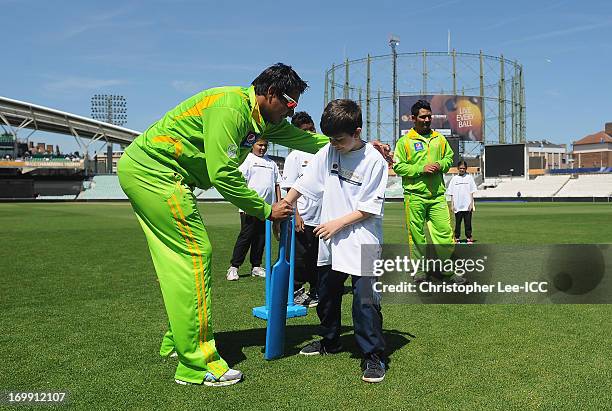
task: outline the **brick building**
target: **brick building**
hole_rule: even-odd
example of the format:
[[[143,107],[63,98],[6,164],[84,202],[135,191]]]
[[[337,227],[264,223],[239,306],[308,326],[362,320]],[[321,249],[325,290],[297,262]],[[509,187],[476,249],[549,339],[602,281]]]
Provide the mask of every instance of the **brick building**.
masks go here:
[[[612,123],[607,123],[604,131],[589,135],[573,143],[573,166],[576,168],[585,168],[612,167]]]

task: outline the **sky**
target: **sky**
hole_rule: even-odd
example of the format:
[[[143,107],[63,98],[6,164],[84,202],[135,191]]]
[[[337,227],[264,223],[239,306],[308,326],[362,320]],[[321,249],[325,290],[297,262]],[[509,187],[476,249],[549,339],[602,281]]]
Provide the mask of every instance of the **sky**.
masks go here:
[[[453,0],[433,2],[385,1],[336,1],[274,2],[158,0],[142,1],[78,1],[0,0],[3,39],[0,90],[2,96],[89,117],[91,96],[97,93],[122,94],[128,101],[128,128],[142,131],[183,100],[203,89],[225,85],[248,85],[267,66],[279,62],[292,65],[311,86],[301,98],[299,109],[308,111],[317,123],[323,109],[325,69],[344,60],[389,53],[389,37],[392,33],[400,38],[398,52],[447,51],[449,29],[451,33],[451,47],[462,52],[501,55],[519,62],[524,70],[527,126],[527,139],[569,144],[586,135],[603,130],[605,122],[612,122],[612,1],[524,1],[505,2]],[[60,145],[63,152],[79,150],[74,138],[36,132],[30,140]]]

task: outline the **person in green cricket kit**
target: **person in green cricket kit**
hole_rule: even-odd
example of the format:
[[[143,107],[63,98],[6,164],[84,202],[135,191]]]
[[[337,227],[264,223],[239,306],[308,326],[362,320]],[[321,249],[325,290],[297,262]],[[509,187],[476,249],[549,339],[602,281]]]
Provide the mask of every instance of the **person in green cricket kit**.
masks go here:
[[[398,140],[394,152],[394,170],[402,179],[411,260],[419,260],[424,257],[426,245],[425,227],[427,223],[432,242],[436,245],[437,256],[443,261],[451,255],[453,250],[453,241],[449,210],[446,201],[444,180],[443,175],[447,173],[453,161],[453,152],[445,137],[437,131],[431,129],[432,112],[429,102],[419,99],[411,108],[411,116],[415,126]],[[452,283],[464,284],[467,280],[453,273],[444,273]],[[419,283],[427,280],[427,274],[423,269],[414,274],[414,282]]]
[[[248,187],[238,167],[245,159],[254,143],[260,138],[292,148],[313,153],[330,142],[326,136],[301,130],[287,122],[285,118],[292,115],[300,96],[308,86],[290,66],[279,63],[264,70],[252,83],[252,87],[222,87],[205,90],[186,100],[167,113],[130,144],[118,164],[119,182],[130,201],[146,237],[160,285],[169,321],[169,328],[163,339],[160,354],[166,357],[176,352],[179,361],[175,376],[176,382],[182,384],[230,385],[242,380],[242,373],[229,367],[217,351],[211,319],[211,245],[192,191],[195,186],[204,189],[214,187],[229,202],[255,217],[275,221],[288,217],[294,211],[290,204],[282,200],[271,206]]]

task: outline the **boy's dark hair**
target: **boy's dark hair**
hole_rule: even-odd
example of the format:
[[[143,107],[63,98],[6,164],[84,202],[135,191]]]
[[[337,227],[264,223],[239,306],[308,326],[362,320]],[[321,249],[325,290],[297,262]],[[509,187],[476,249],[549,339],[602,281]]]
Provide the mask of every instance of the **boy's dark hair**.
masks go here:
[[[315,124],[313,120],[310,115],[306,112],[302,111],[298,112],[297,112],[292,116],[291,123],[291,124],[298,128],[305,124]]]
[[[421,99],[420,99],[415,102],[411,108],[411,114],[415,116],[419,115],[419,110],[421,109],[425,109],[431,111],[431,107],[429,102],[425,100]]]
[[[278,63],[267,68],[253,80],[252,84],[254,87],[256,95],[266,95],[268,91],[271,87],[279,98],[283,93],[296,92],[301,95],[305,91],[308,86],[306,82],[289,66],[282,63]]]
[[[357,128],[362,128],[362,115],[360,106],[355,101],[346,99],[338,99],[330,102],[325,108],[321,118],[320,127],[322,132],[328,136],[336,136],[345,133],[353,135]]]
[[[460,160],[457,164],[457,168],[458,168],[463,165],[467,168],[468,166],[466,161],[464,160]]]

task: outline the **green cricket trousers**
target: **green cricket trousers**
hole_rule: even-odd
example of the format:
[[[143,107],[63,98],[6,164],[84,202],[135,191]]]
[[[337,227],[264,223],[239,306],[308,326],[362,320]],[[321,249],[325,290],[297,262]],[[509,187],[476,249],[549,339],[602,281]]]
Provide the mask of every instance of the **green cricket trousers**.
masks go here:
[[[154,160],[138,162],[125,153],[117,164],[120,185],[130,201],[145,235],[159,281],[169,322],[169,328],[162,341],[160,355],[167,356],[174,350],[178,355],[178,363],[175,378],[186,382],[201,383],[208,371],[220,378],[229,368],[227,364],[220,356],[216,349],[211,318],[211,264],[212,248],[192,191],[183,182],[183,177],[168,167]]]
[[[426,224],[438,258],[444,260],[451,257],[454,250],[450,215],[446,199],[444,194],[429,198],[420,196],[413,194],[406,194],[404,198],[406,221],[410,254],[411,260],[418,260],[425,257],[427,241],[425,231]]]

